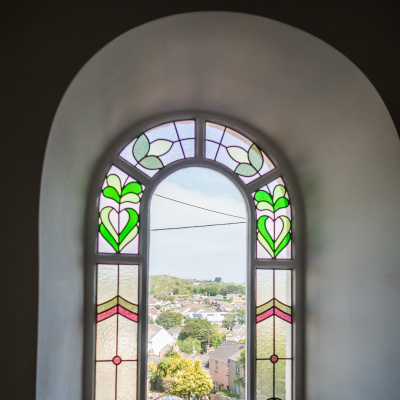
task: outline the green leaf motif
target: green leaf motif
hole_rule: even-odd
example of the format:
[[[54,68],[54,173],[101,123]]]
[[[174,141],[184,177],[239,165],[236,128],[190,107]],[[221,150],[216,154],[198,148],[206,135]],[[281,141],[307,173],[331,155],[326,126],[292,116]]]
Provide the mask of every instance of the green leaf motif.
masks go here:
[[[146,154],[149,156],[160,156],[166,154],[171,148],[173,144],[174,143],[168,140],[163,140],[159,139],[161,140],[156,140],[150,144],[150,148],[148,153]]]
[[[258,172],[249,164],[243,164],[240,164],[236,167],[235,172],[239,175],[249,177],[254,175]]]
[[[112,174],[107,177],[107,182],[108,186],[113,187],[120,196],[121,193],[121,183],[120,179],[117,175],[113,174]]]
[[[133,193],[138,194],[142,193],[143,189],[140,183],[136,182],[130,182],[123,188],[122,192],[122,196],[123,196],[128,193]]]
[[[227,149],[228,153],[233,160],[239,163],[249,164],[249,160],[247,151],[240,147],[236,146],[229,146],[231,147],[227,147]]]
[[[278,199],[274,205],[274,211],[276,211],[282,208],[286,208],[289,204],[289,200],[285,197],[282,197]]]
[[[151,169],[151,170],[163,168],[163,165],[159,158],[155,156],[150,156],[143,158],[140,162],[140,166],[141,164],[144,168]]]
[[[107,187],[103,189],[103,195],[108,198],[110,198],[114,200],[119,203],[120,201],[120,197],[117,191],[114,187],[108,186]]]
[[[104,225],[105,224],[101,224],[99,229],[101,234],[109,244],[113,247],[116,252],[118,252],[118,245],[114,238],[113,237],[109,232]]]
[[[274,211],[273,208],[273,201],[271,195],[267,192],[263,190],[259,190],[254,194],[254,199],[258,202],[257,207],[257,209],[262,211],[263,210]]]
[[[149,142],[145,134],[141,134],[138,138],[133,147],[133,155],[135,159],[139,162],[147,155],[149,150],[150,146]]]
[[[291,225],[290,219],[285,216],[280,216],[279,218],[282,222],[283,226],[281,231],[275,241],[275,256],[286,246],[290,239],[290,235],[289,233]],[[285,241],[286,241],[286,245],[281,246]],[[289,240],[288,238],[289,235]]]
[[[285,196],[286,192],[286,188],[282,185],[278,185],[274,188],[273,199],[274,204],[276,203],[278,199]]]
[[[250,147],[248,154],[248,157],[251,164],[256,170],[258,172],[261,168],[263,164],[263,158],[261,152],[258,147],[254,144]]]

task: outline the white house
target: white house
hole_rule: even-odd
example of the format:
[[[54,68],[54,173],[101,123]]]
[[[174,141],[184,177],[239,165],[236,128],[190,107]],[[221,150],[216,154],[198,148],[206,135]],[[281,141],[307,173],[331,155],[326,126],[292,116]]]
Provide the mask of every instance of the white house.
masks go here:
[[[164,328],[158,325],[154,324],[148,324],[148,353],[154,354],[156,355],[160,355],[160,351],[164,349],[167,346],[175,344],[175,340],[171,334],[167,332]]]

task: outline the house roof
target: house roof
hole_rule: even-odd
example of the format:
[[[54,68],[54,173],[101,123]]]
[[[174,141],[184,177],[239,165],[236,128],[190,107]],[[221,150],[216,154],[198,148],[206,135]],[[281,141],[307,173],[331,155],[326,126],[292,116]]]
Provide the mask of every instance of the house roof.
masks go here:
[[[168,333],[170,333],[172,335],[176,334],[177,335],[181,332],[183,328],[179,326],[175,326],[173,327],[169,329],[168,328]]]
[[[240,351],[244,348],[245,344],[240,342],[226,341],[225,341],[210,355],[210,359],[212,359],[223,362],[227,363],[228,359],[232,358]]]

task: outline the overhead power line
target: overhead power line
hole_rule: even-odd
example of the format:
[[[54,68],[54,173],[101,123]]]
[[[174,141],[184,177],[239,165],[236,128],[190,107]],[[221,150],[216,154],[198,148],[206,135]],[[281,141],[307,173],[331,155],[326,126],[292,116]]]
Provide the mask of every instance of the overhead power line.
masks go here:
[[[173,201],[182,204],[192,207],[204,210],[215,213],[233,217],[242,219],[246,219],[247,218],[243,217],[226,213],[202,207],[188,203],[184,202],[174,199],[164,196],[157,194],[154,195],[171,201]],[[176,229],[180,229],[178,228],[173,228]]]
[[[231,223],[227,223],[213,224],[205,225],[191,226],[179,227],[165,228],[161,228],[151,229],[151,231],[155,231],[174,230],[183,229],[198,228],[211,227],[216,226],[233,225],[240,224],[244,224],[247,222],[235,222]]]

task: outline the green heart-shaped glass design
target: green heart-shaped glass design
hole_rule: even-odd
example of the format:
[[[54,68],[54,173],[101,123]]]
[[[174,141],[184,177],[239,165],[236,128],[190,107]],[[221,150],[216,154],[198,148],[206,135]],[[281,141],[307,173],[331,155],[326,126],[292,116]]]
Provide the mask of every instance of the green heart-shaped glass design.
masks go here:
[[[128,207],[121,211],[118,211],[115,207],[107,206],[102,209],[100,213],[101,225],[100,223],[99,229],[100,233],[104,238],[113,248],[116,252],[120,252],[123,248],[135,238],[138,233],[139,227],[138,229],[139,214],[132,208]],[[103,190],[103,195],[107,198],[114,200],[118,205],[118,210],[120,204],[129,202],[132,203],[139,203],[140,199],[139,195],[144,191],[141,184],[137,182],[131,182],[122,187],[120,178],[116,174],[112,174],[107,177],[107,185]],[[114,227],[110,221],[110,214],[113,210],[117,212],[119,219],[121,213],[125,210],[128,214],[128,221],[122,231],[118,234]]]
[[[274,240],[268,231],[267,227],[266,227],[268,219],[272,218],[268,216],[262,216],[257,220],[257,225],[258,231],[257,238],[260,243],[271,256],[273,258],[277,256],[287,245],[289,242],[291,237],[290,232],[291,223],[289,219],[285,216],[280,216],[276,219],[280,219],[282,222],[282,229],[278,237]],[[277,222],[274,220],[274,224]]]

